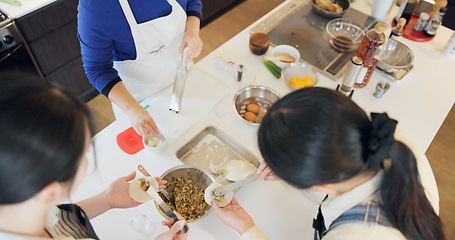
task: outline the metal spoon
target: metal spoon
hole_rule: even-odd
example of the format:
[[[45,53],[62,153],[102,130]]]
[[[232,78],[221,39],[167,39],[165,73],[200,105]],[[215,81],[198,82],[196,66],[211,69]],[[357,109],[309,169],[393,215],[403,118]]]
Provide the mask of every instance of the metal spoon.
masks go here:
[[[286,63],[290,63],[295,62],[295,58],[286,53],[281,54],[276,56],[267,56],[264,58],[271,61],[272,60],[276,60]]]

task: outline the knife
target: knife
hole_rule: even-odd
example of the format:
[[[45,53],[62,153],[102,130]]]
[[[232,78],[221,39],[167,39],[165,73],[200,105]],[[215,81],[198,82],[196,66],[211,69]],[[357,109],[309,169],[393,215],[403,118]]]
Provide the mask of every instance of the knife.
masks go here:
[[[168,110],[175,111],[177,114],[180,110],[183,94],[186,80],[187,76],[187,62],[186,57],[188,50],[188,48],[183,49],[182,58],[180,65],[177,70],[173,91],[171,98],[170,109]]]
[[[12,5],[19,6],[19,8],[22,4],[23,3],[19,0],[0,0],[2,2],[4,2]]]
[[[260,174],[258,173],[255,174],[245,179],[229,184],[219,187],[215,188],[213,192],[215,196],[220,197],[218,196],[223,196],[227,193],[239,188],[247,184],[256,181],[258,178],[259,180]]]
[[[153,187],[149,187],[146,192],[149,194],[152,199],[156,201],[156,202],[161,208],[165,213],[165,214],[173,219],[175,224],[179,220],[177,216],[168,206],[161,198]],[[188,227],[185,225],[183,228],[184,233],[186,233],[188,231]]]

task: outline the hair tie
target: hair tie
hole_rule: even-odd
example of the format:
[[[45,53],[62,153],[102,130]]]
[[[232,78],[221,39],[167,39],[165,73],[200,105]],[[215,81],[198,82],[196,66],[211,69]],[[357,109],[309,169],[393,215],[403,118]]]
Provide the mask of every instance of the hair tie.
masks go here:
[[[371,131],[369,140],[368,144],[368,148],[369,152],[366,161],[368,165],[376,169],[384,168],[383,161],[389,157],[389,153],[391,148],[395,142],[394,136],[395,128],[396,130],[397,121],[390,119],[386,113],[371,113]]]

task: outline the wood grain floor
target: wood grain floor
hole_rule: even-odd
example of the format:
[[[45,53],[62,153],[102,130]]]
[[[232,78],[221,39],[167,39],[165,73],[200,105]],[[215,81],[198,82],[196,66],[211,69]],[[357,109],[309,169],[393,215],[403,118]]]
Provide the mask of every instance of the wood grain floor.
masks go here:
[[[429,148],[427,152],[427,156],[433,169],[439,189],[440,197],[440,215],[445,226],[448,239],[455,239],[455,189],[454,185],[455,181],[455,107],[453,107]],[[285,0],[246,0],[225,14],[204,27],[201,31],[201,37],[204,43],[204,48],[201,54],[195,61],[198,61],[228,40],[234,36],[243,29],[283,2]],[[100,95],[89,102],[88,105],[93,111],[97,126],[97,131],[101,130],[112,122],[114,118],[109,101],[105,97]]]

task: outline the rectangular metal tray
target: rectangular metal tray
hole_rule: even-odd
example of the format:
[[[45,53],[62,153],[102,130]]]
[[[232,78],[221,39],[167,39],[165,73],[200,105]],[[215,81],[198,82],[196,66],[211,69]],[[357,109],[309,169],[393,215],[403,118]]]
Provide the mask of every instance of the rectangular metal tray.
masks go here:
[[[182,147],[176,152],[176,157],[181,160],[185,164],[194,165],[199,167],[207,173],[212,175],[214,179],[224,185],[231,182],[224,178],[223,174],[213,174],[210,168],[210,160],[214,161],[216,163],[224,162],[225,165],[231,160],[241,160],[248,161],[258,168],[260,161],[257,157],[231,138],[226,134],[213,126],[208,126]]]

